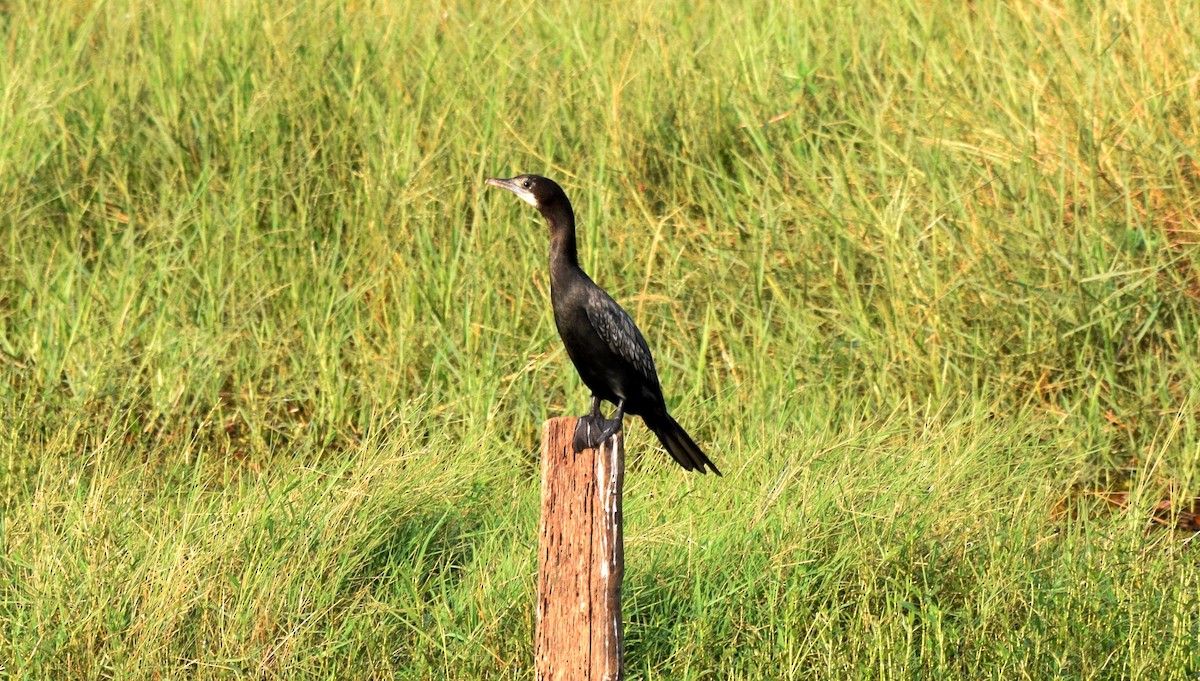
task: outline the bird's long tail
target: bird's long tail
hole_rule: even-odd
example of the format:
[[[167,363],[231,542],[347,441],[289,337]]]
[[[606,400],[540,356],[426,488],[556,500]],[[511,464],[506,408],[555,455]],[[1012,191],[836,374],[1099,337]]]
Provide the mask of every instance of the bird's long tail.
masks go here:
[[[644,419],[648,427],[654,432],[670,455],[687,471],[696,470],[703,474],[706,466],[719,476],[722,474],[684,429],[668,414],[664,414]]]

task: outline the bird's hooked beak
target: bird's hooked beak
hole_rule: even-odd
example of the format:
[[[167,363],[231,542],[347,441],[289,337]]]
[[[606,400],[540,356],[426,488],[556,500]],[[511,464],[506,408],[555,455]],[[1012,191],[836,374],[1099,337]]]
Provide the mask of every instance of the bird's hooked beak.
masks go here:
[[[536,208],[538,205],[536,198],[531,191],[520,186],[515,180],[516,178],[505,179],[499,178],[488,178],[485,184],[502,188],[512,192],[529,204]]]

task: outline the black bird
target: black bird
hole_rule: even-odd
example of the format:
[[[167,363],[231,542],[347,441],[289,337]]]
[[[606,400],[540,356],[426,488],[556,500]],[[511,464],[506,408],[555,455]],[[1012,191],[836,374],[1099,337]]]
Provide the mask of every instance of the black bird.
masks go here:
[[[508,179],[488,178],[487,184],[507,189],[539,210],[549,226],[551,238],[550,259],[551,297],[556,325],[567,352],[583,381],[592,391],[591,412],[581,418],[575,434],[575,451],[598,446],[622,428],[624,413],[640,415],[673,458],[685,469],[706,473],[705,466],[717,474],[721,473],[688,434],[668,413],[651,353],[643,336],[629,315],[580,268],[577,255],[575,219],[571,204],[560,186],[548,178],[527,174]],[[601,399],[617,405],[613,419],[603,419],[600,412]]]

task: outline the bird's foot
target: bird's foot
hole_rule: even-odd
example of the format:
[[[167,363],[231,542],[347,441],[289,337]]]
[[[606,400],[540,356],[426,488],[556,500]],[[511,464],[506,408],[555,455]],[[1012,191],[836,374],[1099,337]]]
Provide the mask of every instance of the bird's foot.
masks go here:
[[[577,426],[574,434],[573,445],[576,453],[580,453],[586,449],[598,448],[622,428],[622,419],[605,419],[597,415],[589,415],[578,418]]]

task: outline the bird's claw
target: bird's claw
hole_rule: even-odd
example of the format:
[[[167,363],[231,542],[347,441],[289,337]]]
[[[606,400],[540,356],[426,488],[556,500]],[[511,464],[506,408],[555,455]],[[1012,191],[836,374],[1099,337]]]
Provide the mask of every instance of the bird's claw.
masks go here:
[[[578,419],[577,426],[574,434],[573,443],[576,454],[585,450],[597,448],[622,429],[622,419],[607,419],[589,414]]]

